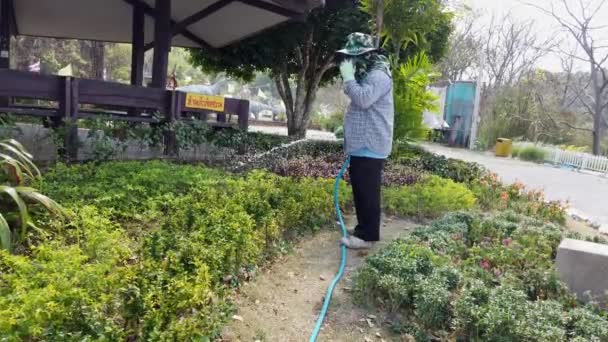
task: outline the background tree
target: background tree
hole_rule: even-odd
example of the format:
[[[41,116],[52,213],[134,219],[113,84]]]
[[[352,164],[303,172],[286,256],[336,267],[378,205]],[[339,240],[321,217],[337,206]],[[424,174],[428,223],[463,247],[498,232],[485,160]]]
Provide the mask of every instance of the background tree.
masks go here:
[[[105,77],[105,43],[97,41],[92,41],[87,44],[89,47],[89,51],[90,67],[91,69],[90,74],[91,78],[96,79],[103,80]]]
[[[278,92],[285,105],[288,122],[288,135],[299,138],[304,137],[318,89],[323,85],[332,82],[338,75],[338,71],[335,67],[335,51],[343,46],[346,36],[352,32],[370,33],[369,21],[376,13],[365,13],[366,8],[373,8],[364,4],[363,11],[349,3],[344,2],[340,5],[313,10],[304,23],[290,23],[266,32],[259,36],[239,44],[222,49],[216,54],[203,50],[192,50],[193,61],[205,71],[225,71],[231,75],[247,80],[251,80],[256,71],[269,71],[274,80]],[[393,34],[391,43],[396,61],[405,60],[421,51],[426,51],[432,61],[438,59],[443,55],[451,29],[451,15],[443,10],[438,0],[392,0],[383,2],[386,7],[384,23],[385,31]],[[398,33],[399,29],[406,30],[406,33]],[[407,22],[406,26],[399,22]]]
[[[555,43],[552,38],[542,40],[538,35],[533,21],[517,21],[509,13],[501,17],[492,17],[491,22],[484,32],[482,49],[485,74],[487,75],[489,88],[498,88],[504,85],[513,85],[518,82],[536,67],[537,62],[548,53],[547,49]]]
[[[435,95],[427,90],[428,85],[439,75],[434,72],[433,67],[425,53],[420,53],[410,58],[407,62],[400,65],[393,71],[394,87],[395,117],[394,130],[394,137],[396,140],[405,139],[419,139],[425,137],[428,130],[422,123],[424,111],[437,111],[437,99]]]
[[[376,33],[383,40],[381,45],[391,53],[397,63],[405,61],[410,57],[418,54],[418,52],[425,51],[432,62],[439,60],[446,52],[448,38],[452,30],[452,13],[447,11],[441,1],[435,0],[362,0],[361,5],[363,10],[373,18],[375,28],[381,30],[380,34]],[[384,6],[381,11],[379,6]]]
[[[253,79],[257,71],[268,71],[273,79],[278,92],[285,105],[289,136],[300,138],[304,137],[310,120],[310,114],[317,91],[320,86],[333,80],[339,74],[335,64],[335,51],[342,47],[348,34],[355,31],[368,32],[369,17],[350,3],[343,3],[335,7],[316,9],[311,12],[305,22],[291,22],[268,31],[251,39],[222,49],[217,53],[199,49],[191,50],[193,62],[207,72],[226,72],[230,75],[249,81]],[[293,86],[289,80],[293,80]]]
[[[11,58],[13,67],[19,70],[28,70],[28,66],[39,61],[41,62],[41,72],[48,74],[56,73],[60,69],[72,63],[75,77],[89,77],[89,61],[88,56],[82,54],[82,45],[84,41],[70,40],[62,40],[49,38],[45,38],[18,36],[12,40],[12,51]]]
[[[574,39],[581,53],[573,53],[559,48],[558,53],[564,54],[587,64],[590,71],[589,85],[591,92],[581,91],[579,99],[586,109],[586,113],[593,118],[593,129],[591,130],[593,138],[592,149],[594,154],[599,155],[601,151],[601,139],[604,126],[608,126],[608,120],[605,114],[608,104],[608,77],[606,70],[608,59],[608,46],[605,38],[608,33],[604,24],[597,16],[598,12],[605,6],[607,0],[579,0],[575,3],[570,0],[560,0],[561,6],[568,15],[564,16],[557,14],[553,5],[548,9],[533,4],[529,4],[550,16],[556,21],[569,37]]]
[[[109,44],[106,44],[105,64],[107,69],[108,80],[120,82],[126,83],[130,81],[131,51],[131,44]]]
[[[479,16],[467,7],[465,7],[458,11],[455,17],[454,29],[449,38],[446,54],[436,66],[443,80],[456,81],[461,80],[473,70],[478,67],[482,56],[481,52],[482,42],[480,33]]]
[[[442,58],[447,50],[448,39],[453,29],[452,20],[453,14],[445,8],[443,2],[436,0],[362,0],[362,9],[375,19],[375,29],[382,31],[377,35],[383,39],[382,45],[392,54],[395,111],[394,140],[423,138],[427,131],[423,124],[423,116],[425,111],[436,111],[436,96],[427,90],[428,86],[434,81],[437,76],[433,69],[432,62],[437,62]]]
[[[503,86],[488,99],[484,111],[484,115],[480,129],[480,136],[484,145],[490,146],[500,137],[521,139],[534,142],[541,142],[555,144],[566,144],[573,139],[571,127],[577,125],[577,115],[563,106],[563,91],[567,77],[562,73],[553,73],[541,70],[537,70],[527,74],[527,76],[512,86]]]

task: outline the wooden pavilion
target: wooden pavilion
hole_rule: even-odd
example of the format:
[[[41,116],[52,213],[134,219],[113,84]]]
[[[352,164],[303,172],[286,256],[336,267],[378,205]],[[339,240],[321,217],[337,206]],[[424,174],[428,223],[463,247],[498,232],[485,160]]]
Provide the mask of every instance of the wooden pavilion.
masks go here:
[[[137,122],[159,122],[153,113],[164,113],[163,121],[179,120],[185,112],[218,113],[218,121],[226,123],[226,113],[237,114],[239,127],[246,128],[249,114],[249,104],[246,100],[197,98],[188,94],[166,90],[169,52],[172,47],[202,47],[211,52],[238,42],[279,24],[292,20],[303,20],[311,9],[325,5],[325,0],[0,0],[0,112],[43,117],[57,126],[83,118],[99,118]],[[10,38],[15,35],[24,35],[55,38],[89,40],[132,44],[131,85],[69,77],[53,76],[10,70]],[[144,55],[148,49],[154,49],[151,87],[143,87]],[[72,130],[65,142],[67,154],[74,157],[77,152],[77,133]],[[57,105],[38,107],[31,104],[24,106],[8,99],[36,99]],[[112,109],[122,108],[122,112],[90,110],[105,106]],[[170,146],[166,150],[176,150]]]
[[[221,48],[237,42],[285,21],[302,19],[310,9],[324,5],[324,0],[0,0],[0,68],[8,68],[11,35],[26,35],[43,37],[81,39],[109,42],[131,43],[133,47],[131,84],[142,85],[144,52],[154,47],[153,74],[152,86],[163,88],[166,82],[169,50],[171,46],[190,47]]]

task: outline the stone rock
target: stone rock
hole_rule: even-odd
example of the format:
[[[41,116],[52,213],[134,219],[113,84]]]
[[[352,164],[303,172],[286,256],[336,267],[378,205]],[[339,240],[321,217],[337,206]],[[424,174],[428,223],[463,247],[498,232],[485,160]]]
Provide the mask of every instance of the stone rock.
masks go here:
[[[608,286],[608,245],[599,244],[590,242],[572,239],[564,239],[558,248],[556,260],[556,267],[561,280],[565,282],[573,293],[575,293],[579,299],[586,302],[590,299],[587,295],[587,293],[599,301],[601,305],[606,305],[606,293]]]

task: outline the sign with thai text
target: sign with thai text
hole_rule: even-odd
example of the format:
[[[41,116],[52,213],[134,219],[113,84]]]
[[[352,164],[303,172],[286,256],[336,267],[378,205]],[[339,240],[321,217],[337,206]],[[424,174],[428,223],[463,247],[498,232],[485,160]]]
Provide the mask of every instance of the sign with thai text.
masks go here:
[[[190,108],[203,109],[218,112],[224,112],[225,104],[225,98],[220,96],[216,96],[204,95],[192,93],[187,93],[185,107]]]

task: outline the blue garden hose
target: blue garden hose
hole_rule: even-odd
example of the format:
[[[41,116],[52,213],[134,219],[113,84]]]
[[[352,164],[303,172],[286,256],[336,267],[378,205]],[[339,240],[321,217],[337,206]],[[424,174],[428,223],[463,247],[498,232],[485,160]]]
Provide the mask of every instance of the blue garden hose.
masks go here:
[[[318,336],[326,316],[333,292],[335,287],[342,277],[344,272],[347,254],[346,248],[343,244],[341,247],[341,259],[339,269],[327,290],[321,310],[315,326],[309,339],[309,342],[316,342]],[[344,163],[336,178],[334,186],[334,204],[343,238],[347,236],[347,232],[344,223],[341,211],[339,205],[339,189],[340,181],[343,177],[350,163],[350,157],[348,157]]]

